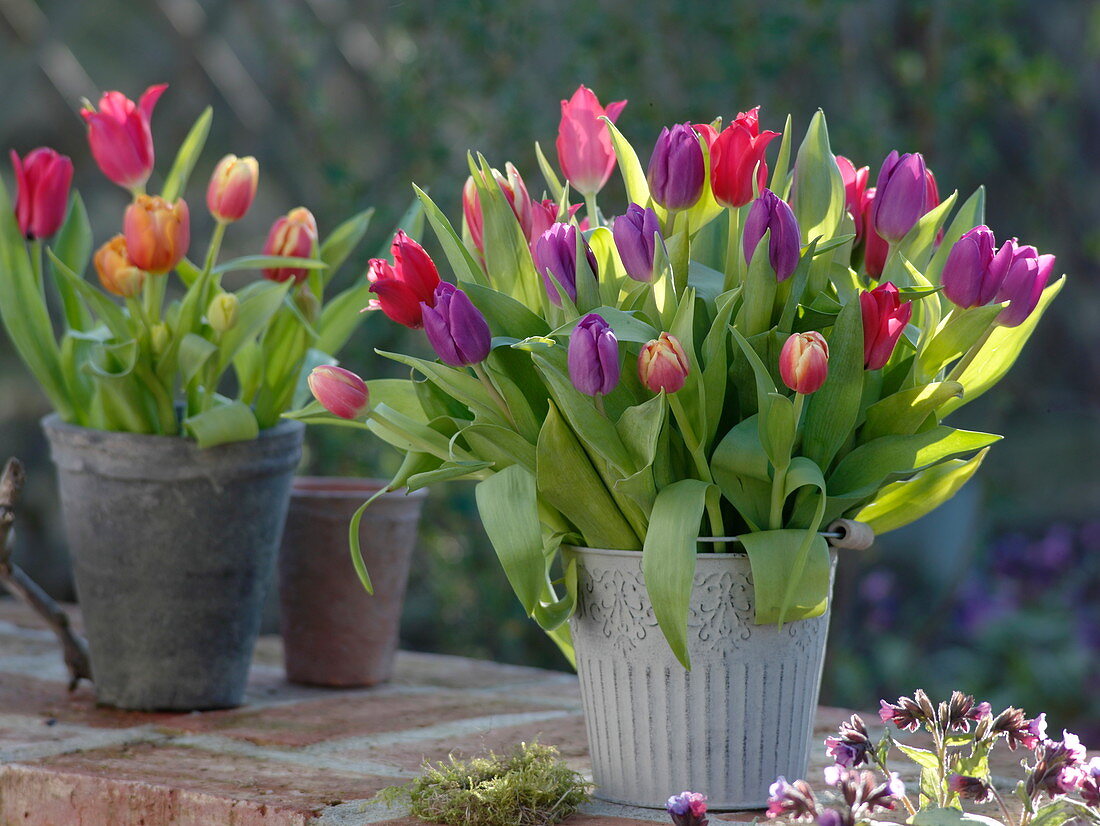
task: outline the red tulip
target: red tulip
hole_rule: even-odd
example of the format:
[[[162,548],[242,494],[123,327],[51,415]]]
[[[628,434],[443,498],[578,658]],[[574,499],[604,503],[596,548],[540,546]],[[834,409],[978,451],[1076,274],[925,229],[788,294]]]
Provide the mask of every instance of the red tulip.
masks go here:
[[[308,386],[317,401],[331,413],[342,418],[352,420],[358,419],[369,407],[369,389],[361,377],[351,371],[332,365],[323,365],[313,369],[307,379]]]
[[[297,207],[275,221],[271,228],[263,249],[263,255],[309,258],[313,253],[313,249],[318,239],[318,232],[315,218],[306,207]],[[299,284],[307,278],[309,270],[299,267],[264,268],[263,274],[266,279],[282,283],[292,278]]]
[[[762,191],[765,185],[768,171],[764,156],[768,144],[782,133],[767,131],[759,133],[759,106],[747,112],[739,113],[732,123],[718,135],[711,147],[711,186],[715,199],[725,207],[740,207],[750,202],[754,198],[753,170],[756,169],[756,188]]]
[[[65,219],[73,170],[71,159],[49,148],[41,147],[31,151],[22,160],[13,149],[10,154],[16,180],[15,214],[21,233],[30,240],[50,237],[58,231]]]
[[[889,251],[889,243],[876,232],[873,221],[874,203],[877,192],[876,188],[872,187],[865,190],[862,197],[860,213],[861,220],[857,220],[857,226],[862,224],[862,235],[864,243],[864,269],[869,276],[876,279],[882,274]]]
[[[369,263],[367,278],[371,283],[370,292],[378,296],[370,301],[367,309],[381,309],[391,320],[410,328],[419,328],[423,326],[422,302],[431,307],[435,306],[435,292],[440,280],[436,266],[426,251],[403,231],[399,230],[395,236],[391,250],[394,261],[393,265],[383,259],[372,259]]]
[[[128,189],[135,190],[143,188],[154,167],[154,150],[150,123],[153,110],[159,98],[167,88],[167,83],[148,87],[136,104],[120,92],[112,91],[105,93],[100,100],[98,111],[89,107],[82,108],[81,114],[89,127],[88,138],[93,155],[104,175],[117,184]]]
[[[124,235],[118,234],[101,246],[94,255],[94,265],[102,285],[110,293],[123,297],[134,297],[141,292],[147,274],[133,264],[128,255]]]
[[[207,203],[209,211],[218,221],[226,223],[238,220],[246,214],[252,203],[257,192],[259,171],[258,162],[251,156],[242,158],[229,154],[222,158],[214,170],[207,189]]]
[[[690,372],[690,361],[680,341],[675,336],[663,331],[658,338],[645,344],[639,355],[638,364],[639,377],[643,385],[653,393],[661,392],[674,393],[682,389]]]
[[[862,213],[864,194],[867,188],[869,173],[869,167],[865,166],[857,170],[852,162],[848,158],[837,155],[836,159],[837,165],[841,172],[845,187],[847,211],[855,223],[856,245],[862,240],[864,232]]]
[[[581,84],[569,101],[561,101],[561,118],[556,145],[561,170],[573,188],[586,195],[595,194],[605,185],[615,166],[616,160],[607,126],[600,118],[606,116],[611,122],[615,122],[628,101],[611,102],[605,109],[591,90]]]
[[[888,362],[900,337],[912,316],[912,304],[901,301],[897,287],[892,282],[887,282],[872,290],[860,294],[864,339],[865,369],[873,370],[880,369]]]
[[[153,274],[160,274],[170,271],[186,254],[190,242],[189,211],[188,206],[182,198],[171,204],[161,197],[139,194],[125,211],[123,226],[129,259],[139,268]]]
[[[782,347],[779,359],[780,374],[785,384],[797,393],[807,395],[816,392],[826,380],[828,371],[829,349],[827,342],[820,333],[812,331],[804,333],[795,333],[790,336]]]

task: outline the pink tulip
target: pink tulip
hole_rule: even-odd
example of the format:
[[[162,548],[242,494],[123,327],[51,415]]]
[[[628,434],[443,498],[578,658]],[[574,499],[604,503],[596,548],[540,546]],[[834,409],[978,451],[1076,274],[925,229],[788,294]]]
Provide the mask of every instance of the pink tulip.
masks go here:
[[[840,170],[845,187],[847,211],[855,223],[856,245],[862,240],[864,232],[864,222],[862,216],[862,208],[869,175],[869,167],[865,166],[856,169],[852,161],[845,157],[837,155],[836,159],[837,165]]]
[[[222,158],[215,169],[208,186],[207,195],[207,203],[209,211],[218,221],[226,223],[238,220],[246,214],[252,203],[257,192],[259,169],[256,159],[250,156],[241,158],[231,154]]]
[[[912,303],[902,301],[897,287],[892,282],[887,282],[871,290],[860,294],[864,339],[865,369],[872,370],[882,369],[889,360],[912,315]]]
[[[674,393],[682,389],[691,370],[689,359],[680,341],[670,333],[662,332],[658,339],[652,340],[645,344],[639,355],[638,364],[639,377],[643,385],[653,393],[661,392]]]
[[[16,181],[15,213],[21,233],[29,240],[51,237],[60,229],[66,214],[73,169],[71,159],[49,148],[41,147],[31,151],[22,160],[13,149],[11,155]]]
[[[561,101],[561,119],[556,144],[560,168],[571,186],[586,196],[595,194],[606,184],[616,164],[616,160],[607,126],[600,118],[606,116],[610,121],[615,122],[626,104],[626,100],[610,103],[605,109],[591,90],[581,84],[569,101]]]
[[[786,386],[803,396],[816,392],[825,382],[828,372],[829,348],[827,342],[820,333],[812,331],[804,333],[795,333],[790,336],[782,347],[779,359],[780,374]]]
[[[150,123],[153,110],[159,98],[167,88],[167,83],[148,87],[137,104],[118,91],[105,92],[100,101],[98,110],[86,107],[80,112],[89,127],[88,138],[94,158],[105,176],[115,183],[127,189],[136,190],[143,188],[154,167],[154,150]]]
[[[285,215],[280,217],[273,223],[263,249],[263,255],[305,258],[309,258],[318,239],[318,231],[315,219],[311,212],[305,207],[297,207]],[[281,283],[293,278],[298,285],[308,277],[309,270],[299,267],[264,268],[263,272],[264,278]]]
[[[357,420],[369,407],[369,389],[361,377],[351,371],[332,365],[323,365],[313,369],[307,379],[308,386],[317,401],[331,413],[339,417],[350,420]]]

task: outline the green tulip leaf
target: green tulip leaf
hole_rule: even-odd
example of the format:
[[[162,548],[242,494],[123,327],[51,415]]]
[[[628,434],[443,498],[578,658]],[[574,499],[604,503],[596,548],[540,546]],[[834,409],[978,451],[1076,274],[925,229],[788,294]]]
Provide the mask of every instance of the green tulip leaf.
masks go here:
[[[251,408],[238,401],[216,406],[196,415],[184,419],[183,426],[186,433],[195,440],[200,448],[208,448],[222,444],[255,439],[259,434],[259,428],[256,417]]]
[[[986,447],[969,460],[953,459],[926,469],[911,479],[892,483],[881,490],[870,504],[861,509],[854,518],[869,525],[877,536],[909,524],[934,510],[954,496],[977,471],[990,450]]]
[[[811,534],[807,543],[807,531],[787,529],[748,533],[738,537],[745,549],[749,558],[754,583],[755,624],[762,625],[809,619],[823,614],[827,608],[831,583],[832,565],[827,544],[819,535]]]
[[[858,301],[851,301],[842,308],[828,337],[830,354],[826,381],[821,388],[807,399],[803,435],[802,453],[822,468],[828,468],[849,437],[858,420],[864,379],[864,346],[861,308]]]
[[[425,215],[437,237],[454,274],[457,282],[470,282],[489,287],[488,279],[480,265],[476,262],[447,218],[425,191],[413,184],[413,189],[423,205]]]
[[[175,158],[166,179],[161,195],[166,201],[173,202],[185,192],[189,178],[204,148],[212,122],[212,107],[208,106],[201,114],[188,133]]]
[[[910,435],[880,437],[855,449],[842,460],[827,481],[830,496],[847,498],[871,496],[886,482],[898,476],[910,475],[941,462],[980,450],[1002,439],[999,435],[953,429],[942,424],[928,430]]]
[[[805,138],[798,151],[795,163],[792,207],[801,230],[803,243],[819,237],[829,239],[836,236],[846,210],[846,198],[843,179],[830,146],[825,117],[819,109],[813,116]]]
[[[687,644],[687,625],[697,557],[697,542],[701,520],[709,499],[713,500],[718,494],[716,486],[694,479],[683,479],[659,491],[655,501],[643,549],[642,567],[647,592],[656,618],[672,651],[686,670],[691,668]]]

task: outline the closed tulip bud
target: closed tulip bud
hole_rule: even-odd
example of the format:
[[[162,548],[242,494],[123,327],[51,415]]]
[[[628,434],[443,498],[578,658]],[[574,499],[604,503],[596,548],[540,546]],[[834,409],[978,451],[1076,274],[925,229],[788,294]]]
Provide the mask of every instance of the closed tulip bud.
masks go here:
[[[212,299],[207,310],[207,320],[213,330],[219,333],[223,333],[231,329],[236,325],[239,315],[239,299],[235,294],[227,292],[221,292]]]
[[[845,188],[847,211],[855,223],[856,244],[861,243],[864,233],[864,222],[862,218],[862,209],[869,176],[869,167],[866,166],[856,169],[852,161],[845,157],[837,155],[836,162],[841,174]]]
[[[606,395],[616,388],[620,379],[620,362],[617,338],[604,318],[593,313],[585,316],[574,329],[571,335],[567,358],[570,377],[574,386],[581,392],[590,396]]]
[[[690,122],[663,128],[656,142],[647,170],[647,179],[653,199],[668,210],[681,210],[693,206],[700,198],[705,180],[705,163],[698,137]]]
[[[771,230],[769,242],[769,261],[780,283],[789,278],[797,267],[801,248],[801,236],[797,221],[789,205],[768,189],[764,189],[751,206],[745,224],[743,239],[743,250],[747,263],[751,260],[756,248],[766,231]]]
[[[313,369],[307,379],[308,386],[316,400],[329,412],[339,417],[350,420],[360,419],[369,409],[369,390],[363,379],[351,371],[332,365],[323,365]]]
[[[189,209],[182,197],[172,204],[160,197],[141,194],[125,210],[123,225],[127,250],[131,261],[140,268],[152,274],[168,273],[186,254],[190,240]]]
[[[963,308],[982,306],[993,300],[1000,286],[999,282],[994,279],[995,271],[991,268],[996,248],[994,234],[986,225],[980,225],[964,233],[952,247],[945,262],[941,277],[944,295],[956,305]],[[995,273],[1003,280],[1004,270]]]
[[[675,336],[663,331],[657,339],[649,341],[642,349],[638,361],[639,378],[644,386],[652,392],[674,393],[682,389],[691,370],[689,358],[679,340]]]
[[[754,197],[754,169],[755,173],[755,189],[764,190],[768,172],[764,157],[768,144],[782,133],[759,130],[759,106],[739,114],[730,125],[719,134],[711,146],[711,189],[716,200],[725,207],[739,207],[749,203]]]
[[[49,148],[42,147],[31,151],[22,160],[13,149],[10,154],[16,180],[15,214],[21,233],[29,240],[47,238],[55,234],[61,226],[66,214],[73,169],[71,159]]]
[[[535,267],[543,277],[545,287],[550,301],[557,306],[562,306],[557,284],[575,302],[577,295],[578,263],[577,258],[578,228],[572,224],[555,223],[536,241],[533,256]],[[598,271],[596,259],[583,235],[579,237],[581,246],[592,274],[596,275]],[[590,276],[582,272],[582,277]]]
[[[556,145],[560,168],[572,187],[586,196],[596,194],[606,183],[617,163],[607,126],[600,118],[606,116],[611,122],[615,122],[626,104],[625,100],[608,104],[605,109],[591,90],[580,84],[570,100],[561,102],[561,117]]]
[[[148,179],[154,166],[154,149],[151,131],[151,116],[156,103],[167,87],[167,83],[148,87],[137,105],[120,92],[112,91],[103,94],[97,111],[88,104],[80,112],[88,126],[88,139],[93,156],[104,175],[116,184],[131,190],[140,190]]]
[[[383,259],[371,259],[366,277],[371,284],[370,291],[375,296],[368,305],[368,309],[380,309],[392,320],[407,327],[415,329],[423,327],[422,304],[434,305],[436,288],[441,284],[436,266],[426,251],[403,231],[398,230],[390,247],[394,262],[393,266]]]
[[[899,155],[895,149],[884,161],[877,178],[873,218],[874,226],[878,234],[888,242],[897,243],[907,234],[927,210],[929,183],[923,156],[919,153]]]
[[[864,341],[865,369],[872,370],[880,369],[889,361],[897,343],[909,322],[912,314],[912,304],[901,301],[898,289],[893,283],[887,282],[872,290],[860,293]]]
[[[1009,305],[1001,312],[997,319],[999,325],[1007,327],[1019,326],[1029,317],[1036,307],[1053,271],[1056,256],[1048,254],[1040,255],[1034,246],[1017,244],[1016,239],[1011,239],[1001,247],[990,266],[991,278],[1000,279],[995,301],[1000,302],[1008,301]]]
[[[525,238],[529,241],[533,238],[533,203],[523,180],[517,169],[510,162],[505,167],[507,175],[503,175],[496,169],[491,170],[494,180],[500,188],[519,224]],[[480,203],[480,199],[474,179],[471,175],[464,184],[462,197],[464,218],[473,244],[479,252],[484,253],[483,228],[483,216]]]
[[[659,221],[655,212],[649,208],[644,209],[636,204],[631,204],[625,214],[614,219],[612,230],[614,241],[625,269],[629,277],[638,282],[651,282],[655,276],[654,265],[656,244],[660,234]]]
[[[479,364],[487,358],[491,347],[491,336],[488,324],[484,316],[472,303],[466,293],[448,282],[440,282],[435,291],[433,304],[421,303],[425,332],[436,353],[444,363],[455,367]]]
[[[141,292],[147,274],[134,264],[128,256],[126,241],[123,235],[119,234],[112,238],[98,249],[94,257],[94,265],[102,285],[110,293],[126,298],[134,297]]]
[[[207,203],[209,211],[219,222],[226,223],[238,220],[246,214],[253,202],[258,186],[259,167],[255,158],[250,156],[242,158],[229,154],[222,158],[214,170],[207,189]]]
[[[263,249],[263,255],[305,258],[311,257],[319,236],[316,221],[311,212],[306,207],[297,207],[275,221],[270,230]],[[282,267],[278,268],[265,268],[263,272],[264,278],[281,283],[292,279],[299,284],[307,278],[309,270],[299,267]]]
[[[820,333],[812,331],[792,334],[782,347],[779,359],[780,374],[784,383],[798,394],[806,395],[816,392],[825,382],[828,371],[829,350],[827,342]]]
[[[872,187],[864,191],[861,209],[864,247],[864,269],[869,276],[876,280],[882,274],[889,251],[889,243],[875,232],[873,220],[873,207],[877,191]]]
[[[171,331],[166,322],[159,322],[152,327],[150,331],[150,343],[152,351],[154,355],[161,356],[166,350],[169,342]]]

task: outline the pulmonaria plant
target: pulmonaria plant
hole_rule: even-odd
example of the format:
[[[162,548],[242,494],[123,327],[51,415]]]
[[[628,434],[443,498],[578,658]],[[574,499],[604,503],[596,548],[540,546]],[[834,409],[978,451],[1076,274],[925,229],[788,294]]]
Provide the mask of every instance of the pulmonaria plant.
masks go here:
[[[79,194],[70,191],[73,161],[49,148],[37,148],[24,156],[11,152],[16,189],[14,205],[0,186],[0,315],[10,338],[62,420],[89,428],[170,436],[186,433],[204,447],[251,438],[277,424],[283,412],[304,400],[303,366],[330,360],[355,328],[370,285],[365,280],[346,289],[327,313],[320,305],[334,274],[365,233],[371,211],[362,212],[340,226],[322,243],[311,211],[301,206],[275,221],[261,254],[221,261],[219,256],[226,231],[249,211],[259,188],[259,165],[255,158],[225,155],[214,168],[204,195],[214,228],[204,250],[195,257],[191,210],[185,196],[190,175],[200,158],[212,122],[209,108],[196,121],[155,194],[145,191],[156,170],[152,124],[154,107],[168,86],[150,86],[136,103],[115,90],[82,107],[91,154],[103,175],[128,192],[130,201],[113,220],[118,231],[93,253],[91,223]],[[231,272],[260,270],[264,276],[229,290],[222,283]],[[84,278],[91,263],[101,290]]]
[[[578,579],[570,545],[641,552],[648,596],[671,649],[687,667],[686,625],[696,553],[744,550],[752,564],[755,622],[778,623],[818,616],[828,607],[831,559],[822,531],[840,517],[859,519],[880,533],[907,523],[938,507],[974,474],[997,435],[952,428],[945,418],[989,389],[1005,374],[1064,282],[1049,283],[1054,260],[1009,240],[994,256],[984,223],[984,194],[941,197],[921,154],[891,152],[869,188],[869,169],[834,156],[821,112],[798,144],[788,120],[781,133],[758,106],[738,113],[729,124],[677,122],[652,135],[646,163],[620,130],[631,111],[621,102],[604,107],[584,86],[562,106],[557,171],[538,145],[535,153],[545,184],[540,190],[511,162],[500,171],[471,152],[458,229],[421,189],[416,189],[446,261],[438,274],[449,287],[436,288],[434,264],[371,265],[375,306],[409,328],[423,325],[438,360],[383,353],[414,371],[415,380],[369,382],[372,406],[354,421],[406,453],[389,490],[460,479],[475,480],[481,519],[523,607],[567,653]],[[617,166],[627,199],[602,210],[596,199]],[[317,423],[348,421],[312,405],[293,415]]]
[[[863,719],[855,714],[825,741],[826,752],[836,763],[825,770],[825,782],[836,790],[825,803],[804,780],[791,783],[781,777],[772,785],[767,817],[791,821],[804,820],[846,826],[875,822],[874,810],[904,807],[915,826],[944,826],[965,823],[963,816],[970,804],[996,803],[1004,826],[1027,826],[1031,824],[1100,823],[1100,757],[1086,762],[1086,750],[1075,735],[1063,731],[1060,741],[1048,738],[1045,714],[1029,719],[1020,708],[1009,707],[995,715],[988,704],[956,690],[947,701],[934,703],[922,689],[891,702],[881,701],[880,717],[886,728],[877,743],[872,742]],[[1025,776],[1011,789],[996,789],[989,765],[990,752],[999,744],[1026,752],[1021,764]],[[910,796],[888,762],[894,748],[921,770],[917,792]],[[897,740],[894,732],[923,732],[931,743],[930,749]],[[965,819],[996,824],[998,820],[967,813]]]

